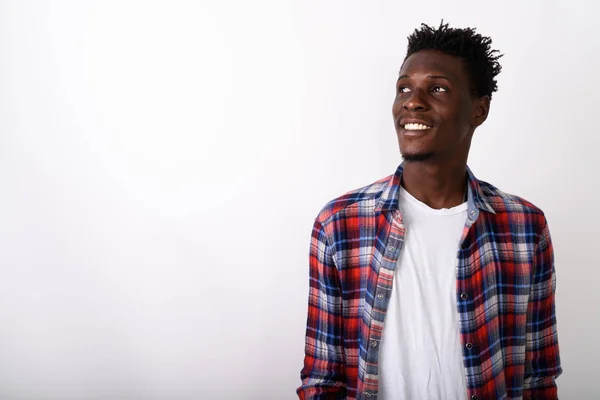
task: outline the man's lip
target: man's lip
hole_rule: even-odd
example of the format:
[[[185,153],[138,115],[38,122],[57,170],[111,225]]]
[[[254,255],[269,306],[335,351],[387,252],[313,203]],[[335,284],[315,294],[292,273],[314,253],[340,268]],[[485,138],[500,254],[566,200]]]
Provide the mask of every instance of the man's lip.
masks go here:
[[[403,136],[404,137],[421,137],[426,135],[430,133],[432,129],[418,130],[407,130],[403,128],[402,128],[399,134]]]

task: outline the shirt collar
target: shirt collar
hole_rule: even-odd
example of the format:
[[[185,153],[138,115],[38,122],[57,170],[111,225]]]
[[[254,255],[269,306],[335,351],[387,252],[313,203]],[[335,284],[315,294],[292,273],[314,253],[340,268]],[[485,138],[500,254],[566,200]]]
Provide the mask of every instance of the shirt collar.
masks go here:
[[[401,184],[401,178],[404,165],[404,161],[398,167],[396,171],[389,181],[375,207],[375,212],[384,211],[395,210],[399,209],[399,192]],[[495,211],[491,205],[487,196],[483,192],[479,180],[473,174],[467,165],[468,189],[468,211],[470,212],[477,209],[489,212],[495,215]]]

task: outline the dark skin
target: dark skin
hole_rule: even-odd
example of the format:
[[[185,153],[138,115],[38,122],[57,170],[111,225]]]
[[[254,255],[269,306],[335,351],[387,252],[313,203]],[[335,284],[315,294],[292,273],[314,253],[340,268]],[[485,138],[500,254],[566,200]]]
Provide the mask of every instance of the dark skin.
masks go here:
[[[489,112],[490,100],[488,96],[477,96],[473,94],[467,71],[459,57],[432,50],[424,50],[413,54],[406,59],[400,70],[392,112],[400,149],[405,161],[402,179],[402,186],[413,196],[433,209],[450,208],[463,203],[466,186],[466,165],[472,137],[475,129],[485,121]]]

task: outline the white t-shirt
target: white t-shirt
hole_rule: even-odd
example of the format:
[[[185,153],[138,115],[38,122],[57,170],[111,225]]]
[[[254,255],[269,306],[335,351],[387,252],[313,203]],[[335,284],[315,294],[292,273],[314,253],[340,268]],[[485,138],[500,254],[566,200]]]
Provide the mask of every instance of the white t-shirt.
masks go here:
[[[380,380],[379,388],[380,398],[384,400],[417,399],[454,400],[467,398],[466,381],[460,339],[456,293],[456,269],[458,248],[467,216],[467,202],[449,209],[432,209],[409,194],[405,189],[401,187],[399,205],[405,229],[404,243],[395,273],[389,306],[385,319],[379,356]]]

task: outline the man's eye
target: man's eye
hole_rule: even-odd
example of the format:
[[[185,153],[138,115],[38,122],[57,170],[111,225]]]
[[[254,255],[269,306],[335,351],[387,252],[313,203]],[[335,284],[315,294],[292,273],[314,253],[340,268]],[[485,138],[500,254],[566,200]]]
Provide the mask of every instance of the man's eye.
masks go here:
[[[442,92],[446,92],[447,91],[446,88],[440,86],[436,86],[434,87],[433,87],[432,91],[438,93]]]
[[[400,87],[398,90],[399,93],[406,93],[410,92],[410,89],[406,87]]]

